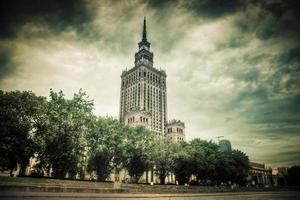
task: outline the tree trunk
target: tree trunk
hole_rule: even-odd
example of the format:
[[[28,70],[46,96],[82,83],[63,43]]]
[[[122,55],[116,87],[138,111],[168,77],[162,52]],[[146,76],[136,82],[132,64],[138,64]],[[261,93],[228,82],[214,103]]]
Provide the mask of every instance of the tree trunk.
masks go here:
[[[20,170],[18,176],[25,176],[27,165],[21,164],[20,165]]]
[[[166,176],[160,176],[160,184],[165,184],[165,180]]]
[[[131,176],[131,182],[133,183],[138,184],[139,180],[141,176],[142,175],[135,175]]]
[[[167,175],[166,170],[165,171],[164,169],[160,171],[159,180],[160,178],[160,184],[165,184],[165,179]]]
[[[146,173],[146,183],[150,183],[149,182],[148,172],[149,172],[147,168]]]
[[[154,172],[153,167],[151,169],[151,182],[154,182],[154,174],[153,176]]]
[[[80,180],[84,180],[85,178],[85,171],[82,167],[80,170]]]
[[[14,177],[13,170],[13,168],[11,168],[10,171],[10,177]]]

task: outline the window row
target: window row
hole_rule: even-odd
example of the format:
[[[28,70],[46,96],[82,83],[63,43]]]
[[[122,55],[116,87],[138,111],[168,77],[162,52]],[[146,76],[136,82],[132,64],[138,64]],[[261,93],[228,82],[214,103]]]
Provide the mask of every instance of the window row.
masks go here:
[[[176,128],[176,132],[179,133],[183,133],[183,129],[181,128]],[[172,127],[168,128],[167,129],[167,133],[172,133]],[[174,129],[174,131],[175,131],[175,130]]]
[[[146,79],[149,82],[159,84],[165,85],[165,81],[164,77],[162,77],[154,73],[152,73],[148,71],[143,71],[139,70],[131,74],[126,77],[123,78],[122,82],[122,86],[125,86],[136,83],[136,81],[141,79],[142,78]]]
[[[141,115],[139,119],[141,120],[139,122],[148,123],[148,118],[142,116]],[[133,117],[128,118],[128,123],[132,123],[137,122],[139,121],[134,121],[136,120],[135,117],[136,116],[131,116]]]

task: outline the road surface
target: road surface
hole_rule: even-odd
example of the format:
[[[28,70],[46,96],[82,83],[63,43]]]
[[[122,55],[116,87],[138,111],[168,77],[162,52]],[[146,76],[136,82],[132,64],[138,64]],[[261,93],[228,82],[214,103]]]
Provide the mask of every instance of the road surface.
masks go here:
[[[134,199],[143,200],[147,200],[158,199],[165,200],[169,199],[180,200],[194,200],[198,199],[205,200],[274,200],[300,200],[300,191],[286,191],[282,192],[253,192],[231,193],[210,193],[202,194],[204,193],[196,194],[141,194],[119,193],[108,194],[82,193],[59,193],[37,192],[0,192],[0,200],[4,199],[11,200],[29,199],[36,200],[50,199],[53,200],[60,200],[64,199],[69,200],[92,200],[96,199],[113,200],[111,199],[130,200]]]

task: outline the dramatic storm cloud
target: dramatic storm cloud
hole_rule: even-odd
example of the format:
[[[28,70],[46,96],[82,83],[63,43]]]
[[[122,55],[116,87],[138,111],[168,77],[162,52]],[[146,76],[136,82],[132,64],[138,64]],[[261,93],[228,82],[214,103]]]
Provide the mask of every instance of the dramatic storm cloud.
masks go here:
[[[1,1],[0,16],[0,90],[30,90],[40,95],[48,96],[50,88],[63,91],[69,96],[82,88],[95,100],[95,114],[118,116],[119,108],[120,77],[122,70],[133,67],[133,57],[141,37],[143,16],[147,16],[148,35],[154,54],[154,64],[156,68],[161,68],[167,71],[168,103],[168,111],[169,119],[175,118],[183,120],[186,124],[187,139],[198,137],[205,139],[212,139],[218,136],[223,136],[231,141],[234,148],[240,149],[248,154],[251,160],[274,166],[287,166],[300,163],[300,21],[299,1],[293,0],[248,1],[228,0],[162,1],[158,0],[144,1],[110,1],[76,0],[70,1],[48,0],[44,1],[32,0],[14,1]]]

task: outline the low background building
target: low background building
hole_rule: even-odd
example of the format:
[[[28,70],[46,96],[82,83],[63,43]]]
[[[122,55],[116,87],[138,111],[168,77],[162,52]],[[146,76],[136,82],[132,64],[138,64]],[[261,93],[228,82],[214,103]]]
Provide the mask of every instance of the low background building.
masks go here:
[[[165,136],[168,141],[175,142],[175,143],[185,141],[185,126],[184,122],[183,122],[179,120],[172,120],[167,123],[169,124],[166,124]]]
[[[271,186],[272,184],[272,169],[270,168],[266,168],[264,164],[252,162],[250,162],[250,168],[248,178],[249,184],[253,186]]]
[[[230,152],[232,150],[231,143],[229,140],[223,139],[224,140],[220,140],[219,143],[219,147],[220,151],[225,152]]]
[[[128,125],[132,127],[136,127],[141,125],[150,130],[151,126],[151,114],[150,112],[137,110],[138,111],[133,111],[125,115],[125,119],[124,121],[125,125]]]

